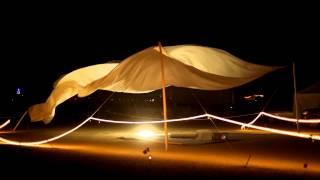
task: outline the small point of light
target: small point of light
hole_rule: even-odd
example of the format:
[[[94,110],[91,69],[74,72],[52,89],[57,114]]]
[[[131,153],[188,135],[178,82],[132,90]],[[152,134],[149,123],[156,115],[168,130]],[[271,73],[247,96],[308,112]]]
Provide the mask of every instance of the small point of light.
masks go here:
[[[221,138],[222,140],[226,140],[227,139],[226,135],[222,135]]]
[[[150,154],[148,157],[149,160],[152,160],[152,156]]]

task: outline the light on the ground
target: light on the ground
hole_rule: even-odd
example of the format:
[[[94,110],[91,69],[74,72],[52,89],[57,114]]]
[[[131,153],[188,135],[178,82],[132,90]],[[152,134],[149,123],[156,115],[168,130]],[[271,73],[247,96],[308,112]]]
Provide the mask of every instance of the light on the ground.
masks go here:
[[[154,137],[155,135],[155,133],[153,131],[149,130],[142,130],[138,132],[138,136],[141,138],[146,139],[150,139]]]

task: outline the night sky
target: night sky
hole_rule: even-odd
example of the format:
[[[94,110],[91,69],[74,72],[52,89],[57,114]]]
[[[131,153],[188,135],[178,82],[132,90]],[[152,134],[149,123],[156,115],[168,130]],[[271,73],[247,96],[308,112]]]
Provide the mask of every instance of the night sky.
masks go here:
[[[78,68],[94,64],[102,63],[112,60],[121,60],[136,52],[148,47],[156,45],[159,40],[164,45],[195,44],[219,48],[223,49],[247,61],[269,65],[289,65],[295,60],[300,89],[312,82],[319,80],[319,74],[316,65],[319,58],[317,54],[319,41],[318,14],[308,7],[302,6],[293,7],[283,6],[285,7],[258,5],[256,9],[248,7],[244,9],[237,6],[233,8],[226,6],[211,6],[190,4],[186,7],[167,5],[158,6],[151,4],[147,7],[141,6],[131,8],[130,3],[126,8],[119,6],[103,5],[98,9],[79,7],[75,4],[70,6],[46,5],[42,6],[38,4],[31,8],[13,6],[5,7],[1,17],[1,51],[0,56],[1,60],[0,73],[2,98],[11,95],[17,87],[21,87],[31,97],[33,102],[44,101],[50,93],[54,81],[62,75]]]

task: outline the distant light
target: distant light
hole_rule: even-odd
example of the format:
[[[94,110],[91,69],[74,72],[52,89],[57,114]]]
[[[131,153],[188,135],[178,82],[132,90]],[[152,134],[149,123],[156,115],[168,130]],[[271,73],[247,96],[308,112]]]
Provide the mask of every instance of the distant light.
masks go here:
[[[254,94],[252,95],[244,96],[243,98],[247,100],[255,100],[256,101],[258,97],[260,98],[264,98],[264,95],[262,94]]]
[[[152,160],[152,156],[150,154],[148,157],[149,160]]]
[[[16,95],[20,95],[21,93],[21,88],[17,88],[16,91]]]
[[[142,130],[138,132],[138,136],[141,138],[146,139],[150,139],[154,137],[155,135],[155,133],[153,131],[149,130]]]
[[[226,135],[223,134],[221,137],[222,140],[226,140],[227,139]]]

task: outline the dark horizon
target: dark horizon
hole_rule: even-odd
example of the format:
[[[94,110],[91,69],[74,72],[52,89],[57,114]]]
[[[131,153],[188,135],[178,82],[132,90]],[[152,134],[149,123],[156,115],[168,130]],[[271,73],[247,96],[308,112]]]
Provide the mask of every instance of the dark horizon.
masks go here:
[[[123,15],[115,10],[101,11],[95,12],[93,16],[73,15],[68,9],[58,13],[45,12],[39,9],[41,13],[21,11],[18,15],[6,15],[3,22],[2,45],[0,56],[1,62],[0,79],[3,85],[1,99],[13,95],[18,87],[23,88],[24,93],[28,95],[33,103],[37,103],[45,101],[52,89],[55,81],[64,74],[85,66],[107,62],[111,60],[121,60],[145,48],[157,45],[159,40],[165,46],[184,44],[195,44],[223,49],[243,60],[259,64],[284,66],[290,67],[295,61],[297,70],[297,84],[299,90],[320,79],[317,70],[317,46],[314,46],[319,40],[318,30],[314,22],[317,22],[317,13],[309,11],[303,15],[297,13],[292,9],[283,11],[280,7],[266,10],[257,9],[244,13],[243,11],[226,14],[215,13],[204,9],[202,13],[190,11],[193,7],[177,9],[166,7],[168,11],[157,14],[155,9],[141,8]]]

